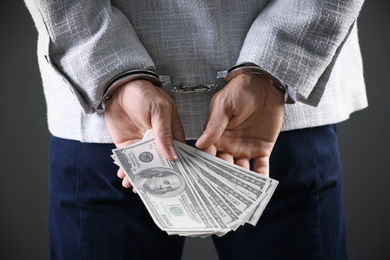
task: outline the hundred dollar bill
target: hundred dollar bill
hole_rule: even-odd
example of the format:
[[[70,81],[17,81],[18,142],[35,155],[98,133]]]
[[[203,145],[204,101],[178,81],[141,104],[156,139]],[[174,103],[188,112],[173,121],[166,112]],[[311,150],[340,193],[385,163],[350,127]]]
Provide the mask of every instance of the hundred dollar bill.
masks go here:
[[[253,225],[256,225],[259,218],[264,210],[275,190],[279,182],[273,179],[264,177],[257,173],[245,169],[212,156],[192,147],[179,143],[178,145],[183,153],[192,158],[192,161],[197,161],[210,169],[212,173],[220,176],[222,181],[224,179],[232,185],[237,188],[245,194],[255,199],[259,199],[259,203],[257,207],[253,209],[248,222]]]
[[[177,231],[198,230],[214,232],[216,228],[209,222],[209,218],[201,208],[195,197],[195,195],[184,179],[178,165],[179,161],[170,161],[164,158],[157,150],[154,139],[147,139],[125,148],[114,149],[115,162],[119,165],[126,174],[135,188],[156,224],[163,230],[172,232]]]
[[[205,166],[209,169],[211,174],[216,178],[217,178],[223,182],[234,187],[242,192],[246,195],[255,200],[264,195],[263,189],[268,185],[261,184],[263,185],[257,185],[257,183],[249,181],[245,179],[240,177],[245,177],[245,173],[240,176],[231,173],[238,170],[231,169],[226,166],[226,162],[220,162],[209,160],[196,154],[183,150],[186,155],[192,159],[190,160]]]
[[[185,167],[186,174],[189,182],[200,195],[201,193],[202,200],[206,202],[206,205],[215,218],[221,223],[222,221],[221,227],[227,227],[231,230],[235,230],[241,225],[241,220],[234,210],[229,206],[229,202],[224,198],[206,181],[200,173],[199,175],[200,169],[181,154],[180,153],[180,158]],[[221,232],[217,235],[221,236],[226,233]]]
[[[257,205],[256,201],[246,195],[234,187],[222,181],[214,176],[208,168],[202,165],[195,161],[191,161],[196,164],[200,174],[210,185],[213,189],[225,199],[228,204],[234,211],[239,217],[241,219],[245,221],[248,217],[248,213],[253,211]]]
[[[192,164],[196,166],[199,170],[201,178],[205,180],[214,191],[214,193],[218,194],[224,198],[228,206],[232,208],[233,212],[238,216],[242,224],[249,220],[254,211],[257,206],[258,202],[246,194],[240,189],[229,184],[229,182],[225,180],[220,178],[203,165],[199,164],[201,163],[193,158],[192,158],[188,160],[190,160]]]
[[[271,182],[266,191],[266,195],[255,210],[252,215],[248,223],[254,226],[256,226],[256,225],[260,218],[262,214],[270,200],[278,184],[279,183],[273,180],[275,182]]]
[[[255,193],[254,198],[261,196],[262,191],[268,188],[269,182],[276,182],[270,178],[264,177],[257,173],[227,162],[217,157],[212,156],[202,151],[181,143],[178,143],[178,146],[186,153],[191,156],[195,156],[199,160],[204,161],[205,165],[217,174],[221,175],[224,178],[229,181],[236,186],[249,186],[245,187],[252,193]],[[236,179],[229,177],[229,175],[236,177]],[[221,169],[215,171],[215,168]]]

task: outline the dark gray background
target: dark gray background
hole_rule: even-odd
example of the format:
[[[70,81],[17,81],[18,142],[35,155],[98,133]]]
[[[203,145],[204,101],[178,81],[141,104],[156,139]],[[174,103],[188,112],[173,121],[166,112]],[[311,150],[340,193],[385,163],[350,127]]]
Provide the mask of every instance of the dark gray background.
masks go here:
[[[0,102],[0,144],[1,150],[0,163],[1,167],[0,182],[0,259],[48,259],[47,215],[48,211],[48,147],[50,134],[47,129],[45,103],[35,54],[37,34],[31,18],[21,0],[1,0],[0,5],[0,77],[1,81]],[[388,1],[366,1],[359,20],[361,44],[363,55],[366,81],[370,107],[352,115],[351,119],[339,125],[340,149],[344,167],[345,197],[348,231],[348,247],[350,259],[373,259],[378,260],[390,259],[390,234],[389,171],[388,166],[390,161],[388,149],[390,144],[389,131],[390,108],[389,101],[390,90],[388,83],[390,58],[388,49],[390,45]],[[187,239],[183,259],[218,259],[209,239]]]

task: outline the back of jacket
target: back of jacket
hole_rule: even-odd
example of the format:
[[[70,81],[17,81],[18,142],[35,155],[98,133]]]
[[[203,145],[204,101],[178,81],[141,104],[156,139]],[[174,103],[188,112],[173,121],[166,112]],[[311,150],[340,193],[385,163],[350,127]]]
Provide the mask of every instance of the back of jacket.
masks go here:
[[[299,1],[295,0],[205,1],[200,0],[190,1],[112,0],[61,1],[39,0],[25,0],[34,20],[39,33],[38,46],[38,57],[47,103],[49,128],[52,134],[59,137],[87,142],[112,142],[104,121],[104,113],[98,109],[109,81],[123,72],[135,69],[152,69],[160,75],[170,75],[173,87],[179,88],[186,83],[214,84],[218,71],[225,70],[240,62],[254,62],[307,98],[307,104],[286,105],[283,130],[287,130],[336,123],[348,118],[349,114],[367,106],[361,57],[359,48],[356,21],[363,2],[350,0],[338,1],[313,0]],[[178,93],[165,89],[176,101],[187,139],[196,139],[202,132],[213,92]]]

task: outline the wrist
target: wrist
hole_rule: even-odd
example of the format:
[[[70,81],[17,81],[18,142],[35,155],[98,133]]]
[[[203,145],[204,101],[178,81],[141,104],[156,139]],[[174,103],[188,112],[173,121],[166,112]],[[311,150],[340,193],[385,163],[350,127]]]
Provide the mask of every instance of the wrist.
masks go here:
[[[289,87],[277,78],[270,73],[259,66],[253,63],[249,62],[240,63],[235,65],[226,71],[222,71],[218,72],[217,77],[217,85],[221,87],[225,85],[231,81],[231,80],[239,75],[244,74],[251,74],[263,76],[267,78],[271,81],[274,88],[281,92],[284,96],[284,102],[287,104],[293,104],[300,100],[300,94],[293,88]]]
[[[242,73],[235,76],[224,88],[245,88],[250,90],[253,95],[258,97],[258,98],[262,97],[266,99],[262,101],[271,100],[276,104],[285,104],[285,93],[281,91],[275,87],[273,81],[269,77],[262,75],[251,73]]]
[[[101,102],[99,105],[98,110],[104,111],[106,103],[110,100],[116,91],[122,86],[130,82],[138,80],[145,80],[150,82],[154,85],[158,87],[163,87],[163,85],[171,83],[169,76],[161,76],[150,70],[131,70],[120,74],[110,80],[107,84],[106,90],[104,94]]]

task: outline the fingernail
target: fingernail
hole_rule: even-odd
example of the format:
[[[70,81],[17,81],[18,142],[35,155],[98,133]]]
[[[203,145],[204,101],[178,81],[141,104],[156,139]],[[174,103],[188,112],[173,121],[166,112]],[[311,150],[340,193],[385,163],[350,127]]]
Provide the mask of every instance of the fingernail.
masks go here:
[[[173,146],[169,146],[169,152],[170,156],[174,158],[175,160],[179,158],[178,157],[177,154]]]

